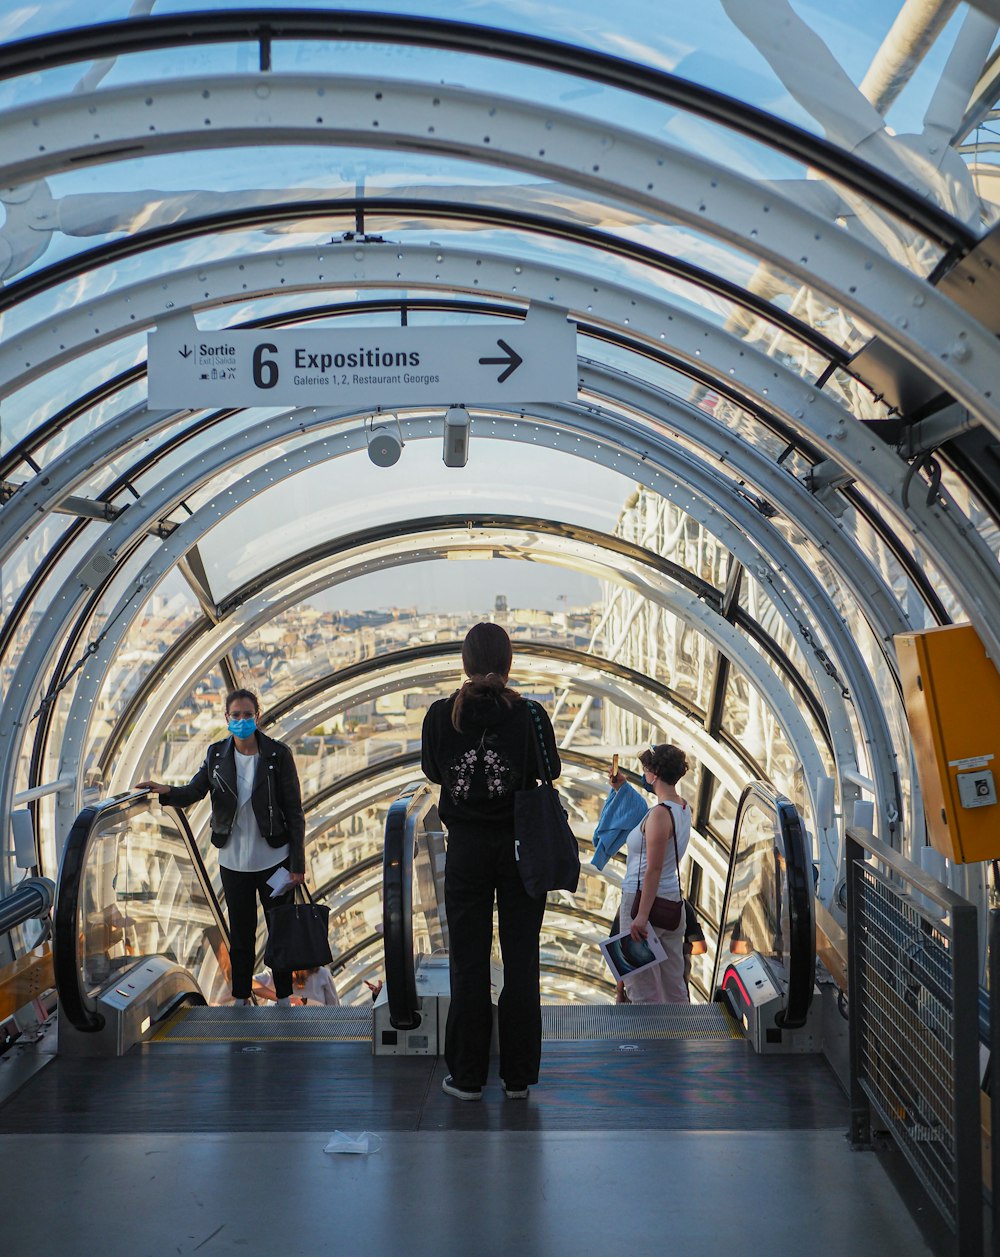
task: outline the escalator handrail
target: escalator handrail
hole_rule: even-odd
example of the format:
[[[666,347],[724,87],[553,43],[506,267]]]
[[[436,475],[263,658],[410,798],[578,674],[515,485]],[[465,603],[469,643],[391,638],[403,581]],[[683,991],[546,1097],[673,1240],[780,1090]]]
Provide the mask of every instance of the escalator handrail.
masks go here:
[[[779,830],[784,838],[790,931],[788,988],[786,1006],[778,1020],[781,1028],[794,1029],[805,1026],[812,1000],[816,977],[815,924],[815,886],[812,861],[800,815],[791,800],[779,799],[778,804]]]
[[[83,872],[87,865],[91,843],[110,817],[126,817],[130,812],[147,809],[153,793],[146,791],[130,791],[84,808],[75,819],[65,842],[59,865],[53,921],[53,964],[60,1011],[77,1030],[95,1033],[103,1028],[105,1020],[83,988],[83,958],[80,954],[79,905]],[[230,942],[228,926],[188,821],[180,809],[172,809],[202,889],[227,948]]]
[[[420,1023],[413,948],[412,914],[412,875],[415,832],[433,802],[432,791],[423,783],[416,783],[393,802],[386,815],[383,862],[383,943],[386,987],[391,1025],[397,1029],[407,1030],[416,1028]]]
[[[786,869],[785,881],[789,924],[789,968],[785,1007],[778,1020],[782,1028],[793,1029],[805,1025],[813,996],[816,957],[814,883],[812,860],[801,819],[794,803],[765,782],[752,782],[743,790],[737,809],[726,887],[722,906],[711,989],[716,990],[722,976],[720,971],[723,954],[723,934],[727,927],[743,818],[752,802],[772,812],[776,821],[775,830],[780,837]]]

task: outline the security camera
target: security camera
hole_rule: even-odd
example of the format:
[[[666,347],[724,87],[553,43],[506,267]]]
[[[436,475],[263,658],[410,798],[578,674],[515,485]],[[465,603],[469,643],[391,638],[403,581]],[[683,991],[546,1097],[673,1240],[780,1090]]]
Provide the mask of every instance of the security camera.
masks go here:
[[[393,415],[395,421],[396,433],[384,422],[375,422],[374,417],[366,422],[366,436],[369,458],[376,466],[387,467],[394,465],[399,459],[403,444],[402,433],[397,417]]]
[[[402,444],[398,437],[385,427],[374,427],[370,434],[368,444],[368,456],[374,464],[381,467],[388,467],[394,465],[400,458]]]
[[[468,412],[463,406],[449,407],[444,419],[444,436],[443,459],[445,465],[449,467],[464,467],[467,463],[471,424]]]

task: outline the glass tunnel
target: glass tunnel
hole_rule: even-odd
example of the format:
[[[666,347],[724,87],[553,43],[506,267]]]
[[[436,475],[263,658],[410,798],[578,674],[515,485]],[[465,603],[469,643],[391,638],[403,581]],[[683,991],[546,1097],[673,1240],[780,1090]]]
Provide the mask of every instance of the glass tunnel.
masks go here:
[[[704,1014],[744,997],[747,1041],[756,995],[735,959],[768,955],[787,964],[783,1009],[753,1042],[755,1052],[807,1041],[819,993],[836,1024],[853,1147],[872,1146],[872,1113],[906,1154],[924,1196],[974,1253],[982,1216],[980,1106],[989,1090],[989,987],[1000,981],[999,847],[990,827],[1000,746],[931,747],[907,642],[975,641],[976,672],[955,666],[940,693],[994,740],[1000,724],[1000,12],[993,0],[403,0],[312,4],[81,0],[0,3],[0,1055],[57,1012],[94,1022],[95,999],[138,956],[162,959],[164,982],[189,974],[212,1014],[229,1001],[231,972],[218,852],[211,842],[209,801],[180,814],[135,789],[138,782],[187,783],[226,731],[224,696],[238,687],[260,694],[261,728],[294,754],[305,810],[305,877],[328,910],[335,985],[378,1051],[370,983],[384,976],[393,1028],[413,1025],[413,953],[441,953],[443,835],[421,778],[421,723],[432,703],[456,691],[468,628],[484,620],[503,624],[514,646],[513,681],[552,721],[563,765],[557,784],[583,859],[578,891],[552,891],[540,931],[545,1025],[608,1023],[617,989],[598,946],[608,936],[627,862],[590,862],[615,754],[638,782],[638,754],[675,742],[692,763],[682,793],[692,805],[682,890],[704,929],[705,951],[691,958],[690,997]],[[779,1096],[790,1112],[813,1083],[784,1060],[746,1089]],[[971,815],[987,836],[972,854],[953,851],[940,836]],[[928,758],[966,775],[946,813]],[[811,1209],[849,1197],[810,1179],[800,1196]],[[681,1037],[629,1010],[637,1039]],[[392,911],[407,920],[405,947],[388,937]],[[645,1132],[660,1090],[633,1122]]]
[[[463,633],[484,618],[509,629],[519,687],[551,711],[565,767],[560,787],[585,856],[579,892],[551,895],[543,929],[543,994],[549,1002],[610,1003],[614,989],[596,956],[618,899],[619,860],[599,872],[585,863],[613,752],[629,767],[651,741],[682,744],[696,766],[683,785],[694,809],[689,894],[703,920],[718,929],[738,801],[748,781],[762,781],[797,807],[813,857],[818,905],[843,924],[844,831],[866,803],[874,835],[919,864],[928,837],[893,637],[936,626],[971,623],[992,658],[1000,658],[996,226],[999,211],[997,22],[983,4],[822,4],[725,0],[678,6],[666,24],[653,4],[400,3],[391,22],[377,6],[102,3],[56,0],[0,14],[1,203],[0,826],[31,838],[3,846],[0,891],[10,893],[26,874],[55,878],[63,843],[79,810],[148,778],[184,783],[225,728],[221,697],[237,685],[260,693],[266,731],[292,746],[303,783],[308,881],[331,907],[334,974],[346,1004],[364,1002],[382,951],[379,864],[387,809],[419,772],[420,723],[429,704],[457,686]],[[546,377],[550,329],[572,336],[570,386],[544,400],[494,376],[482,393],[446,371],[435,387],[374,371],[343,402],[307,392],[322,363],[302,357],[302,391],[225,404],[225,388],[187,391],[185,354],[146,373],[151,335],[186,335],[212,350],[237,334],[394,344],[401,335],[478,334],[503,355],[520,332],[529,369]],[[982,864],[951,868],[952,887],[985,905]],[[187,817],[217,888],[205,804]],[[463,457],[447,459],[448,415],[467,425]],[[11,960],[40,938],[31,922],[10,934]]]

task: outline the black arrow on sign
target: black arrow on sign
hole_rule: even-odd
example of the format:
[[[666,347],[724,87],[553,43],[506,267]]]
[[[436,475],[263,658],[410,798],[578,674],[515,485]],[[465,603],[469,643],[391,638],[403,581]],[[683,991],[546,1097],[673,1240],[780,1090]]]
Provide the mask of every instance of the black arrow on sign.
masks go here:
[[[193,351],[185,345],[182,349],[178,350],[179,354],[185,359],[191,355]]]
[[[498,338],[497,343],[499,348],[508,356],[500,358],[481,358],[477,361],[482,365],[493,365],[506,364],[506,368],[497,378],[497,383],[503,383],[522,364],[523,360],[504,340]]]

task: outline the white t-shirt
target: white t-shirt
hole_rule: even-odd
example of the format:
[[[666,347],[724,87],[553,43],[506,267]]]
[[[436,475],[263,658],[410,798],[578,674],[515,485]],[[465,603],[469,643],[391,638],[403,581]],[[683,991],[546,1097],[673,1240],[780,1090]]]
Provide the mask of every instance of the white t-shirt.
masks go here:
[[[252,806],[251,800],[259,754],[244,755],[234,747],[237,788],[237,811],[228,841],[219,851],[219,862],[221,866],[234,871],[257,872],[276,866],[289,856],[288,844],[279,848],[269,847],[261,834]]]
[[[339,997],[333,980],[327,968],[321,966],[316,972],[307,974],[304,984],[300,987],[293,979],[292,996],[306,1000],[311,1004],[323,1004],[331,1006],[339,1006]]]
[[[644,841],[641,822],[629,834],[626,842],[627,858],[626,874],[622,884],[623,892],[636,892],[643,883],[648,859],[648,843]],[[673,838],[668,838],[657,896],[675,900],[682,898],[676,864]],[[682,860],[689,842],[691,829],[691,811],[686,802],[679,803],[667,802],[674,824],[677,843],[677,854]]]

